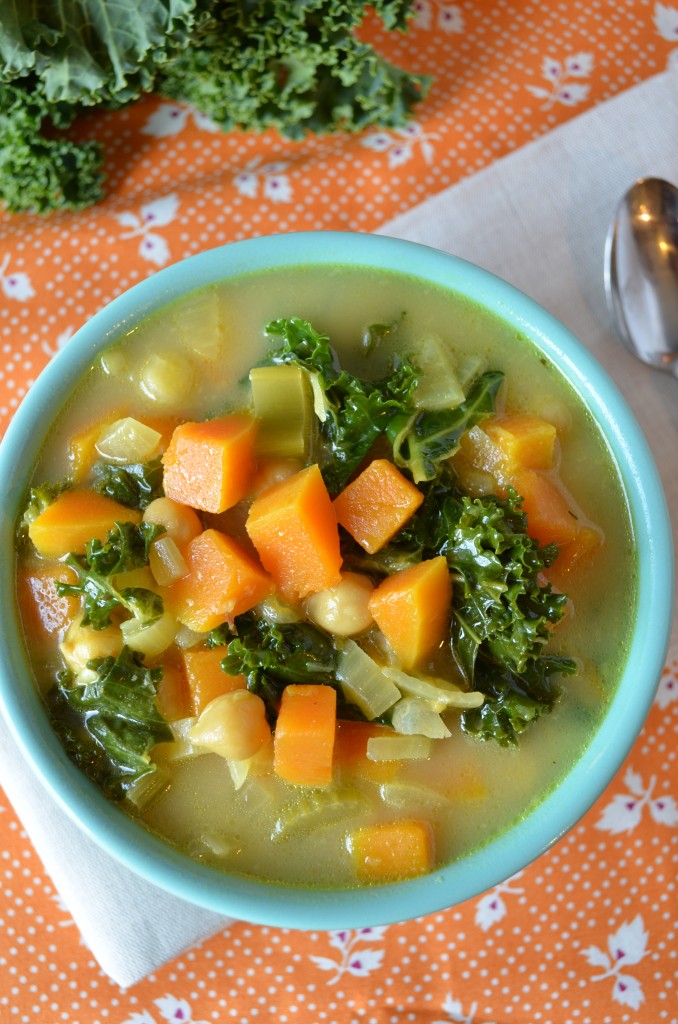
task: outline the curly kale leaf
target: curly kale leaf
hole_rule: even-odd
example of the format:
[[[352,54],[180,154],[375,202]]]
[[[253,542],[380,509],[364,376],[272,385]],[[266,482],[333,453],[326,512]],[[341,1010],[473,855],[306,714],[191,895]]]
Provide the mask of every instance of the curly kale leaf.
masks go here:
[[[328,635],[308,623],[274,624],[249,613],[235,618],[237,637],[229,643],[228,652],[221,664],[224,671],[232,675],[244,675],[249,689],[265,701],[270,720],[276,719],[283,688],[290,683],[311,683],[337,686],[336,677],[337,651]]]
[[[560,694],[560,687],[554,680],[554,675],[573,674],[576,670],[575,661],[565,658],[542,656],[528,663],[522,674],[503,671],[487,662],[476,675],[476,685],[487,697],[482,707],[462,712],[461,723],[463,730],[484,740],[493,740],[504,746],[517,746],[519,735],[533,722],[552,710]]]
[[[154,499],[164,496],[163,483],[163,471],[161,458],[159,457],[146,463],[133,463],[118,465],[99,461],[93,466],[95,490],[112,498],[126,507],[144,511]]]
[[[394,459],[396,465],[409,471],[415,483],[433,480],[437,475],[440,463],[451,457],[458,450],[460,439],[463,433],[494,412],[497,394],[505,375],[499,371],[489,371],[480,375],[472,384],[464,402],[453,409],[431,410],[425,409],[394,417],[389,424],[387,433],[393,445]]]
[[[164,96],[190,102],[225,130],[237,128],[264,130],[273,127],[291,139],[333,131],[358,131],[367,126],[401,127],[430,85],[428,76],[410,74],[386,62],[370,45],[359,41],[354,33],[369,6],[361,0],[308,0],[304,3],[290,3],[286,0],[259,0],[255,3],[225,3],[214,7],[212,17],[194,37],[193,45],[176,56],[160,74],[157,90]],[[380,0],[374,7],[388,29],[405,29],[412,0]]]
[[[188,45],[201,6],[196,0],[115,0],[58,0],[17,0],[4,6],[0,30],[0,82],[14,82],[30,76],[31,91],[43,97],[48,104],[90,105],[127,103],[153,88],[157,71],[175,52]]]
[[[53,209],[78,210],[92,204],[102,198],[104,177],[102,173],[103,155],[101,146],[95,142],[74,142],[63,133],[75,116],[75,110],[66,104],[50,104],[33,86],[22,83],[14,85],[0,85],[0,199],[10,211],[40,213]]]
[[[79,575],[77,584],[56,583],[59,596],[73,596],[82,600],[84,611],[82,623],[94,629],[105,629],[110,623],[114,610],[124,610],[140,621],[148,624],[163,613],[162,599],[152,591],[141,588],[127,588],[120,590],[114,584],[114,576],[148,565],[150,544],[164,529],[159,525],[142,522],[138,524],[116,523],[104,543],[95,538],[86,544],[85,555],[70,554],[66,562]]]
[[[316,387],[321,392],[324,417],[319,429],[322,441],[319,462],[329,493],[337,494],[379,437],[383,435],[394,415],[410,412],[413,394],[417,384],[417,372],[408,360],[394,360],[392,373],[378,381],[362,380],[340,367],[327,337],[319,333],[307,322],[298,318],[274,320],[265,327],[267,335],[278,342],[269,357],[273,363],[295,363],[306,368],[313,376]]]
[[[70,673],[63,673],[58,682],[47,695],[48,708],[54,725],[70,758],[114,799],[122,799],[128,789],[142,777],[156,770],[149,753],[157,742],[172,740],[172,732],[156,707],[156,691],[163,674],[160,668],[147,668],[138,656],[125,647],[117,658],[96,659],[88,664],[95,677],[84,685],[73,683]]]

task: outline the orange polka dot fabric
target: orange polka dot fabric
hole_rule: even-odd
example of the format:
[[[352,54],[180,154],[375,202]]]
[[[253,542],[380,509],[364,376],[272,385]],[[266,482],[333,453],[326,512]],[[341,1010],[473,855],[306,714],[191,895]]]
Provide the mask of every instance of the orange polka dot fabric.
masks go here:
[[[0,791],[1,870],[0,921],[0,1024],[141,1024],[280,1021],[284,1024],[451,1024],[623,1024],[676,1022],[678,779],[678,661],[670,661],[641,735],[615,779],[585,818],[535,863],[489,892],[448,911],[406,923],[351,931],[302,933],[238,923],[124,991],[103,973],[77,933],[5,795]],[[360,31],[397,64],[435,75],[432,89],[407,128],[289,142],[274,134],[225,134],[190,108],[149,97],[126,110],[90,117],[77,129],[82,138],[96,136],[106,146],[108,189],[104,202],[85,212],[48,217],[0,215],[0,433],[41,369],[88,317],[133,283],[192,253],[229,241],[267,233],[324,228],[368,231],[593,106],[662,70],[678,56],[678,6],[645,0],[510,0],[416,1],[413,23],[404,37],[387,33],[370,17]]]

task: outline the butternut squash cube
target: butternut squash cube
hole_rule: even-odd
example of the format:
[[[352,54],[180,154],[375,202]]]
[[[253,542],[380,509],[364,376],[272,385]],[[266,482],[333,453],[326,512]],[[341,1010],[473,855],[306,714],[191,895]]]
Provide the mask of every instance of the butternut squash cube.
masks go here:
[[[333,503],[338,521],[368,553],[376,553],[401,529],[423,502],[423,494],[387,459],[376,459],[369,464],[358,477],[345,487]]]
[[[438,556],[386,578],[374,592],[369,603],[369,608],[378,626],[396,653],[404,669],[409,670],[431,658],[444,641],[449,627],[452,587],[447,561],[444,556]]]

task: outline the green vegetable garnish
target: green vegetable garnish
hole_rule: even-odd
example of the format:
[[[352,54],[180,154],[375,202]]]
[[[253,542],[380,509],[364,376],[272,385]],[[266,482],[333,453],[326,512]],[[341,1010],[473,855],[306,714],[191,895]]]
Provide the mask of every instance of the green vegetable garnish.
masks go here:
[[[84,610],[82,625],[89,626],[94,629],[104,629],[110,624],[112,612],[116,609],[124,609],[140,621],[147,623],[160,616],[163,610],[162,599],[152,591],[141,588],[126,588],[119,591],[114,584],[114,576],[148,565],[149,547],[155,538],[164,531],[162,526],[143,522],[138,524],[126,523],[116,523],[103,544],[96,538],[87,543],[85,555],[70,554],[66,561],[76,572],[79,578],[76,584],[58,582],[56,586],[58,595],[82,598]]]
[[[148,753],[157,742],[172,740],[171,730],[158,711],[155,700],[157,685],[163,676],[161,668],[146,668],[139,657],[124,646],[120,656],[94,660],[88,666],[96,677],[86,684],[74,684],[71,673],[62,673],[57,684],[46,696],[52,721],[71,759],[113,798],[120,799],[130,787],[142,777],[156,769]]]
[[[292,138],[330,131],[358,131],[366,126],[401,127],[426,92],[430,79],[395,68],[353,34],[369,6],[361,0],[246,0],[157,0],[147,3],[128,0],[19,0],[4,6],[0,24],[0,199],[14,212],[80,209],[101,199],[103,150],[96,141],[76,143],[61,134],[80,113],[123,106],[152,91],[193,105],[224,129],[264,130],[271,127]],[[388,29],[404,30],[412,0],[377,0],[372,5]]]
[[[102,461],[95,464],[93,468],[94,478],[93,488],[127,507],[144,511],[152,501],[164,495],[163,484],[163,470],[161,458],[159,457],[146,463],[133,463],[118,465]]]

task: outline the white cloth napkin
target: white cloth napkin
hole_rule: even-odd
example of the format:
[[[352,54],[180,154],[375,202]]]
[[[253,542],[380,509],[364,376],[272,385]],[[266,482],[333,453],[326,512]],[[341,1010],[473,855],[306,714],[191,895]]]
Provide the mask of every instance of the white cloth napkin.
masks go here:
[[[676,460],[678,389],[675,381],[636,362],[613,337],[605,306],[602,282],[602,256],[607,225],[622,192],[638,175],[659,175],[678,182],[678,73],[666,72],[584,114],[472,178],[431,199],[382,228],[380,232],[429,244],[480,264],[518,286],[558,317],[590,348],[609,371],[635,411],[656,456],[674,517],[678,516],[678,477]],[[227,926],[231,922],[164,893],[113,862],[76,827],[54,803],[21,760],[4,724],[0,721],[0,780],[58,891],[102,969],[122,987],[128,987],[186,949]],[[678,654],[674,628],[673,652]]]

